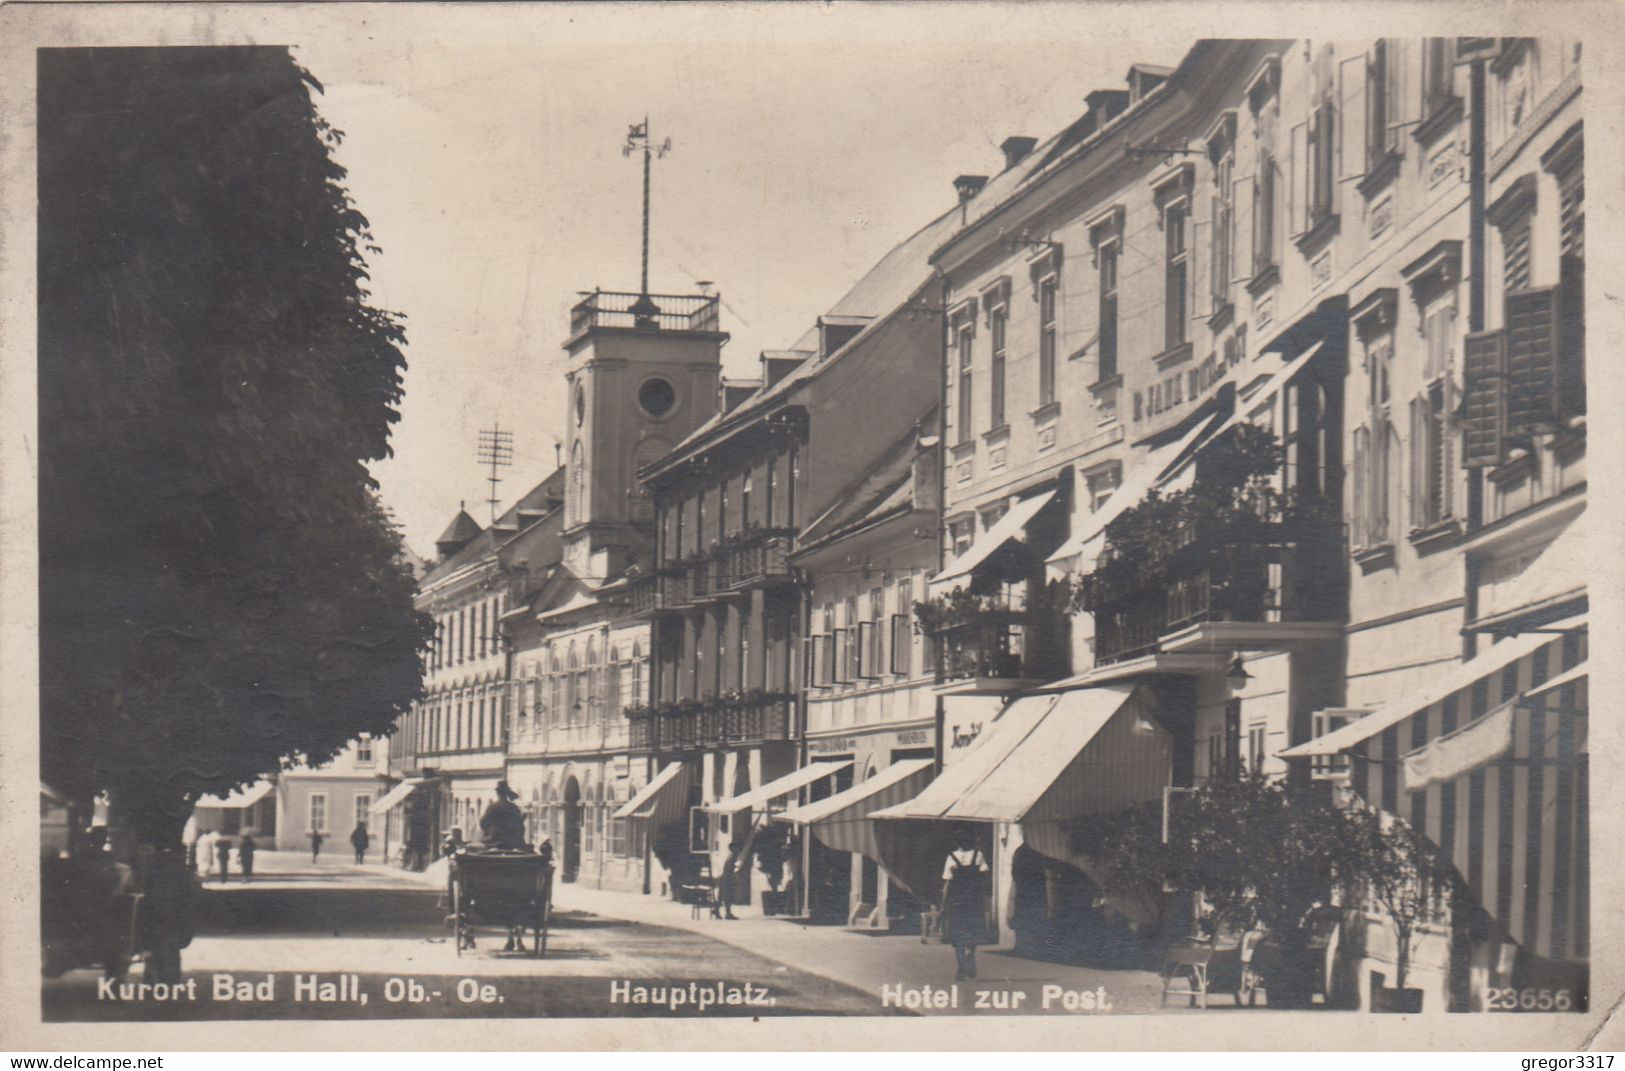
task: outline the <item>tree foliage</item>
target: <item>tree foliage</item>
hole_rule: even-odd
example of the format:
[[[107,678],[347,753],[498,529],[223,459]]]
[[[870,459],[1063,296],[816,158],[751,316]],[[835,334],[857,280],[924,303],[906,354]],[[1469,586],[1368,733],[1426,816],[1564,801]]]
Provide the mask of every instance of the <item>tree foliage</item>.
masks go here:
[[[249,783],[296,755],[324,762],[362,732],[385,734],[418,693],[428,623],[412,610],[414,582],[364,465],[385,456],[402,389],[404,331],[398,318],[369,305],[364,252],[377,252],[330,153],[342,136],[318,116],[310,91],[321,87],[281,47],[41,50],[39,64],[40,433],[42,776],[76,796],[108,789],[145,839],[177,832],[198,795]]]

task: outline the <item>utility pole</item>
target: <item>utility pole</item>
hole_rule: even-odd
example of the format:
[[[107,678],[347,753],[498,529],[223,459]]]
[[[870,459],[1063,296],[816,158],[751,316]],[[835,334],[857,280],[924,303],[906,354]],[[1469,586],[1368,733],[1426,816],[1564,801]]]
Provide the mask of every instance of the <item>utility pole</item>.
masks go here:
[[[667,138],[656,144],[649,132],[649,121],[647,115],[642,123],[630,125],[626,141],[622,148],[623,156],[628,157],[641,150],[643,165],[643,198],[641,276],[640,297],[631,308],[636,327],[657,327],[656,317],[660,310],[650,297],[648,276],[649,254],[651,172],[653,158],[663,158],[672,148],[671,138]]]
[[[510,467],[513,462],[513,432],[501,430],[497,421],[491,429],[479,431],[477,457],[481,464],[489,465],[490,475],[486,478],[490,485],[489,507],[491,523],[496,520],[498,503],[497,486],[502,480],[498,473],[500,468]]]

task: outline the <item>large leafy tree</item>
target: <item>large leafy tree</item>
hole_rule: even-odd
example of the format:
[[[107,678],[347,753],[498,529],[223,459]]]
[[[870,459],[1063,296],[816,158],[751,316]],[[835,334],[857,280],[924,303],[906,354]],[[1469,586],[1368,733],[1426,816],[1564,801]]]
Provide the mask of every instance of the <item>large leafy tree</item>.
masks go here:
[[[404,333],[396,317],[369,306],[363,251],[376,252],[330,152],[342,136],[319,118],[311,94],[321,88],[282,47],[41,50],[39,57],[39,415],[42,777],[79,799],[104,790],[139,844],[171,852],[198,796],[249,783],[297,756],[324,762],[362,732],[386,733],[419,692],[427,622],[412,609],[413,582],[364,464],[385,456],[402,389]]]

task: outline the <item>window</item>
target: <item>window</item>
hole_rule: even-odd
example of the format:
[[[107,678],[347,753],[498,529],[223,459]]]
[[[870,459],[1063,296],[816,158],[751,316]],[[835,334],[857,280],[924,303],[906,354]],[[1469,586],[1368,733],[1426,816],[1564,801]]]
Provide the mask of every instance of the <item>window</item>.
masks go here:
[[[1217,779],[1222,775],[1224,762],[1223,737],[1222,732],[1210,732],[1207,741],[1207,775],[1209,779]]]
[[[1412,526],[1416,529],[1426,529],[1446,522],[1455,516],[1454,485],[1455,481],[1454,432],[1455,391],[1453,354],[1456,313],[1454,302],[1450,301],[1431,309],[1424,318],[1426,353],[1424,376],[1427,386],[1412,402],[1411,452],[1412,460]]]
[[[1454,57],[1453,38],[1430,38],[1425,41],[1422,70],[1422,100],[1424,116],[1430,117],[1442,111],[1455,101],[1454,86]]]
[[[1165,266],[1165,347],[1171,349],[1185,343],[1187,328],[1188,258],[1189,253],[1187,232],[1188,214],[1187,204],[1182,200],[1171,204],[1164,210]]]
[[[1310,230],[1333,215],[1335,202],[1336,110],[1330,99],[1325,99],[1316,108],[1311,119],[1308,136],[1308,188],[1307,195],[1308,215],[1307,226]]]
[[[372,804],[372,797],[370,793],[355,793],[354,798],[354,824],[364,826],[368,825],[370,808]]]
[[[991,310],[989,320],[992,351],[990,384],[991,388],[991,406],[990,425],[994,430],[1006,426],[1006,348],[1007,308],[1001,305]]]
[[[1527,215],[1502,231],[1503,253],[1503,283],[1505,294],[1529,288],[1531,278],[1531,219]]]
[[[640,407],[651,417],[660,417],[669,412],[676,400],[674,387],[664,379],[656,377],[644,382],[639,389],[638,400]]]
[[[1258,772],[1262,770],[1265,758],[1266,736],[1266,727],[1260,724],[1251,726],[1248,731],[1247,756],[1247,769],[1252,772]]]
[[[585,515],[586,477],[583,444],[578,440],[573,446],[571,451],[569,479],[571,484],[571,492],[569,496],[569,519],[572,524],[579,523]]]
[[[1212,198],[1212,227],[1210,289],[1213,308],[1217,310],[1229,304],[1230,282],[1233,274],[1234,178],[1234,153],[1227,140],[1218,148],[1212,174],[1215,187]]]
[[[799,470],[799,451],[792,447],[788,455],[787,476],[787,500],[785,522],[787,526],[794,527],[797,522],[797,482]]]
[[[1056,325],[1057,279],[1052,275],[1041,280],[1039,284],[1039,405],[1048,405],[1055,401],[1056,359]]]
[[[309,797],[308,829],[312,832],[328,832],[327,795],[322,792],[313,792]]]
[[[968,326],[961,326],[957,336],[959,370],[958,395],[958,443],[969,443],[973,436],[972,360],[973,356],[972,346],[973,334]]]
[[[1276,163],[1271,149],[1263,148],[1258,154],[1256,175],[1253,190],[1253,257],[1252,272],[1256,277],[1275,265],[1276,207]]]
[[[1352,437],[1353,447],[1352,540],[1355,550],[1389,546],[1393,541],[1390,504],[1392,492],[1391,461],[1392,432],[1390,395],[1393,337],[1391,330],[1367,342],[1365,362],[1368,382],[1367,422],[1355,430]]]
[[[1121,481],[1121,466],[1114,463],[1085,476],[1090,512],[1097,512],[1105,505]]]
[[[1118,244],[1113,240],[1100,246],[1098,252],[1099,290],[1099,325],[1098,329],[1099,379],[1106,380],[1118,375]]]
[[[372,765],[374,761],[373,741],[369,734],[362,734],[358,739],[356,744],[355,761],[356,765]]]
[[[727,481],[725,480],[718,485],[717,538],[720,541],[726,538],[727,534],[728,494],[728,488]]]
[[[884,589],[878,587],[871,589],[868,626],[869,634],[864,643],[864,654],[867,672],[865,676],[870,679],[879,679],[884,669],[884,624],[886,620],[884,606]]]
[[[1403,126],[1402,89],[1403,60],[1398,42],[1379,38],[1367,59],[1365,86],[1366,98],[1366,168],[1368,172],[1376,168],[1391,156],[1401,151]]]
[[[876,679],[879,675],[879,662],[874,647],[878,634],[875,621],[863,621],[857,624],[856,678],[860,680]]]
[[[765,499],[764,518],[764,525],[770,528],[775,524],[775,490],[777,459],[777,455],[770,455],[766,462],[764,495]]]
[[[752,487],[752,475],[748,472],[742,477],[741,490],[740,513],[740,526],[742,530],[750,528],[752,523],[751,507]]]
[[[833,631],[832,654],[835,665],[833,683],[850,683],[852,679],[850,661],[851,649],[849,640],[850,630],[846,628],[838,628]]]
[[[1559,219],[1560,251],[1563,256],[1584,260],[1584,189],[1583,168],[1577,162],[1557,177],[1559,192]]]
[[[968,551],[974,539],[974,520],[968,516],[961,519],[950,522],[948,526],[949,556],[956,557]]]

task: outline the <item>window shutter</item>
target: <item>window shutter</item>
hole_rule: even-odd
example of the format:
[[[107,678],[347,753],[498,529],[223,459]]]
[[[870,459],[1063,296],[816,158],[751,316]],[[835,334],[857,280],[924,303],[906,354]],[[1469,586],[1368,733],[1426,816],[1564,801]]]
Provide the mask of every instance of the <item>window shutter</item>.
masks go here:
[[[1505,334],[1499,331],[1468,334],[1464,346],[1464,422],[1462,461],[1464,467],[1473,468],[1495,465],[1500,459],[1504,415],[1503,411],[1505,372]]]
[[[864,621],[858,625],[858,647],[857,651],[858,669],[857,676],[862,679],[871,679],[879,676],[879,667],[874,648],[875,641],[874,622]]]
[[[1386,147],[1392,151],[1402,151],[1408,124],[1415,116],[1414,104],[1410,95],[1407,63],[1412,62],[1409,43],[1404,38],[1389,38],[1387,42],[1387,75],[1388,85],[1387,98],[1388,124],[1385,141]]]
[[[1410,439],[1409,448],[1410,470],[1410,521],[1412,529],[1425,527],[1427,523],[1427,477],[1430,459],[1427,400],[1425,395],[1419,395],[1410,402]]]
[[[1566,417],[1586,412],[1584,262],[1577,256],[1567,255],[1562,258],[1561,275],[1561,297],[1560,412]]]
[[[1348,182],[1363,176],[1365,172],[1365,155],[1366,125],[1362,120],[1366,117],[1366,55],[1362,53],[1339,61],[1339,74],[1341,127],[1338,140],[1338,175],[1340,182]]]
[[[1505,301],[1507,400],[1507,431],[1519,438],[1556,427],[1560,312],[1558,287],[1544,287],[1508,294]]]
[[[1190,311],[1189,319],[1204,319],[1211,315],[1214,309],[1212,294],[1213,288],[1210,284],[1212,263],[1211,258],[1212,222],[1208,220],[1196,220],[1193,212],[1189,222],[1189,244],[1186,255],[1187,285],[1187,307]],[[1188,340],[1193,336],[1187,331],[1184,337]]]
[[[1432,477],[1437,481],[1439,506],[1439,521],[1455,516],[1454,488],[1456,483],[1455,476],[1455,423],[1453,416],[1457,405],[1456,390],[1453,377],[1446,373],[1440,384],[1441,396],[1439,409],[1435,416],[1435,430],[1438,451],[1437,468]]]
[[[1292,126],[1286,173],[1286,199],[1289,235],[1296,236],[1307,229],[1307,179],[1306,174],[1308,169],[1307,128],[1303,122]]]
[[[1231,283],[1242,283],[1251,278],[1256,257],[1256,236],[1254,219],[1256,179],[1250,175],[1232,183],[1233,235],[1231,257]]]
[[[1363,425],[1353,431],[1353,470],[1351,510],[1353,522],[1353,543],[1356,549],[1371,545],[1370,532],[1371,513],[1369,501],[1370,483],[1368,479],[1369,453],[1369,430]]]

